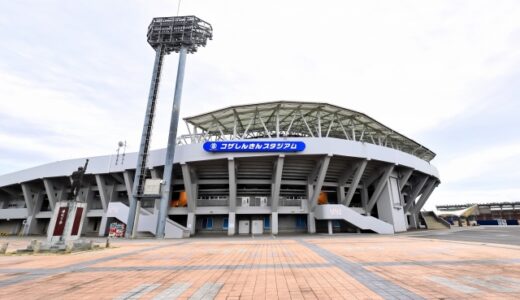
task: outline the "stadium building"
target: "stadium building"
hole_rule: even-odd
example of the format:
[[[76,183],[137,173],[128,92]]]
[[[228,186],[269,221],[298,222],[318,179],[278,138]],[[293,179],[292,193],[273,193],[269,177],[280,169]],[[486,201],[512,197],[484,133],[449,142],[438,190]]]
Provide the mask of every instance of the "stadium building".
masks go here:
[[[201,233],[211,233],[224,235],[334,232],[372,232],[386,234],[417,228],[420,210],[440,182],[438,172],[430,162],[436,155],[428,148],[378,122],[365,114],[326,103],[278,101],[229,107],[185,119],[189,134],[178,137],[174,161],[172,188],[173,194],[168,211],[168,218],[165,231],[167,237],[174,238],[187,237]],[[45,234],[56,203],[70,198],[70,174],[85,162],[85,158],[55,162],[0,176],[0,232],[7,234]],[[124,158],[114,155],[91,157],[80,194],[88,204],[82,231],[87,235],[107,236],[110,225],[115,223],[126,224],[129,213],[129,196],[132,190],[137,154],[129,153]],[[159,200],[143,200],[136,218],[139,235],[154,235],[159,212]],[[150,178],[163,179],[165,149],[150,151],[147,163]]]

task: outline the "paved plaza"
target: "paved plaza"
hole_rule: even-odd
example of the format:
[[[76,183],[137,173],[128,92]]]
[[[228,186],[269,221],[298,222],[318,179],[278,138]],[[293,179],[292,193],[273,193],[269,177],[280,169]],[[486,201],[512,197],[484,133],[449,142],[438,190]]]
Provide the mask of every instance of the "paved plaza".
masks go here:
[[[223,237],[159,241],[155,240],[113,241],[112,248],[65,255],[40,254],[36,255],[0,255],[0,299],[300,299],[485,299],[518,299],[520,295],[520,247],[515,245],[496,244],[441,239],[437,237],[465,235],[459,231],[443,231],[390,236],[364,235],[306,235],[274,238],[270,236],[229,238]],[[9,251],[25,246],[30,239],[2,239],[10,242]],[[471,228],[466,235],[475,236]],[[506,232],[493,234],[510,234]]]

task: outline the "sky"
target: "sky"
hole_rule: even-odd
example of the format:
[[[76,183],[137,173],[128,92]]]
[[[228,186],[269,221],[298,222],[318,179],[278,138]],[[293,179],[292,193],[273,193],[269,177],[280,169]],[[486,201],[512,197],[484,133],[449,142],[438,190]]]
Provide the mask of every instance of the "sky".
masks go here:
[[[443,1],[295,1],[183,0],[180,7],[180,15],[195,15],[213,24],[215,38],[197,53],[188,56],[181,109],[181,118],[231,105],[278,100],[300,100],[326,102],[366,113],[382,123],[425,145],[438,154],[432,162],[439,170],[442,182],[426,204],[426,209],[441,204],[505,201],[520,201],[520,1],[491,0]],[[165,1],[91,0],[62,1],[50,0],[16,1],[0,0],[0,175],[54,161],[115,153],[118,141],[127,140],[127,152],[137,151],[154,59],[154,50],[146,43],[146,30],[153,17],[177,15],[178,0]],[[178,56],[173,54],[166,57],[159,96],[152,149],[166,146]],[[180,123],[179,134],[186,133],[185,125]]]

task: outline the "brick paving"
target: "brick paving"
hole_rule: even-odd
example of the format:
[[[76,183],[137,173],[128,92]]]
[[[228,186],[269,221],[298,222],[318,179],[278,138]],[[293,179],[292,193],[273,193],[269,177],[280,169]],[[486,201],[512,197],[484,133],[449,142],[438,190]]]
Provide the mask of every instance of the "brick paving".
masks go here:
[[[12,255],[0,256],[0,299],[377,299],[518,299],[520,295],[520,247],[423,239],[401,236],[354,235],[319,236],[302,235],[297,237],[270,238],[200,238],[181,240],[158,241],[154,240],[114,241],[110,249],[63,255]],[[10,241],[19,246],[28,244],[29,240],[18,239]]]

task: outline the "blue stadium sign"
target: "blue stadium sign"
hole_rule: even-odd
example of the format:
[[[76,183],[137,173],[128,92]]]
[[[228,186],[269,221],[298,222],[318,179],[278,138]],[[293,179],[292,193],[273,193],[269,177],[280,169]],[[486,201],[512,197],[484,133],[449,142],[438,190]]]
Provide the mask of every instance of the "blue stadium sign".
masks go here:
[[[203,144],[204,150],[208,152],[299,152],[305,150],[305,143],[300,141],[208,141]]]

